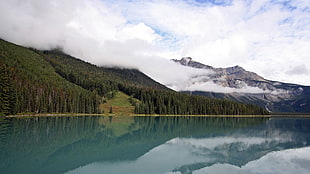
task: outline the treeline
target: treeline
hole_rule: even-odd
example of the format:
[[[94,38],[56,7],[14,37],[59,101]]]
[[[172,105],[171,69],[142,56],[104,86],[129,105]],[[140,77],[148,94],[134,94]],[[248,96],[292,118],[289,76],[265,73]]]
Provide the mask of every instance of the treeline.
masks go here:
[[[267,111],[255,105],[247,104],[240,103],[228,100],[217,99],[213,99],[205,97],[199,96],[193,96],[186,94],[168,91],[163,90],[145,89],[141,89],[123,86],[119,88],[129,95],[132,95],[132,97],[139,99],[140,102],[134,102],[135,108],[135,113],[142,114],[161,114],[184,115],[248,115],[264,115],[269,113]]]
[[[110,68],[99,67],[67,55],[57,50],[49,51],[41,51],[22,47],[0,40],[0,94],[1,98],[0,103],[0,113],[6,114],[26,113],[24,112],[37,113],[102,113],[99,109],[99,105],[112,98],[117,91],[122,91],[131,97],[131,101],[135,108],[135,113],[142,114],[176,114],[181,115],[204,114],[268,114],[265,110],[253,105],[247,105],[226,100],[215,99],[178,93],[173,91],[158,83],[139,71],[130,69]]]
[[[16,89],[12,80],[14,77],[12,73],[9,72],[13,70],[11,70],[6,66],[2,64],[0,64],[0,113],[9,114],[11,114],[15,112],[16,102]]]
[[[95,93],[81,89],[71,88],[67,88],[63,86],[43,85],[39,82],[26,82],[18,81],[16,88],[18,91],[16,97],[16,105],[14,110],[12,110],[12,113],[22,113],[26,112],[37,113],[99,113],[98,108],[100,101],[99,96]]]
[[[113,68],[99,67],[95,65],[88,63],[73,57],[65,54],[56,50],[51,51],[43,51],[43,57],[55,68],[56,72],[67,80],[84,88],[88,90],[97,90],[98,94],[103,95],[108,92],[114,90],[118,90],[118,84],[124,84],[142,88],[150,88],[157,89],[170,90],[162,84],[160,84],[136,69]]]

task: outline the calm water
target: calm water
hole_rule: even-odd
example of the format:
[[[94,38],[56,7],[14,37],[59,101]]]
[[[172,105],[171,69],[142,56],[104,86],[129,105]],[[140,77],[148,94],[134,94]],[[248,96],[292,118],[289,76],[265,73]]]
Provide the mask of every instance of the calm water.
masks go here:
[[[0,118],[0,173],[7,174],[119,174],[184,174],[191,173],[195,174],[216,173],[276,174],[291,173],[310,174],[310,119],[286,119],[276,118],[272,119],[262,118],[218,118],[196,117],[112,117],[90,116],[81,116],[79,117],[43,117],[21,118]]]

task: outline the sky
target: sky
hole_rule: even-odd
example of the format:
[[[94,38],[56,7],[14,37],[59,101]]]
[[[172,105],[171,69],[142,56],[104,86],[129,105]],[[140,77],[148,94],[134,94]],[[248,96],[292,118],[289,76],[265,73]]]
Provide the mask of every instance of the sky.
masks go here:
[[[48,0],[0,0],[0,38],[20,45],[42,49],[62,48],[66,53],[97,65],[106,66],[118,66],[138,69],[167,86],[186,81],[196,73],[207,73],[176,65],[169,59],[179,59],[183,57],[191,57],[196,61],[215,67],[229,67],[238,65],[249,71],[252,71],[270,80],[306,85],[310,85],[310,0],[304,0]]]

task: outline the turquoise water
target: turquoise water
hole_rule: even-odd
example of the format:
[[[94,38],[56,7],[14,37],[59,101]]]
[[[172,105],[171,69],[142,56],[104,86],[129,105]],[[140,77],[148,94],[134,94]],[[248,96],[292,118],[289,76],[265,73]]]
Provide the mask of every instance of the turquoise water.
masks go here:
[[[39,117],[17,118],[0,118],[0,173],[7,174],[105,174],[186,174],[221,173],[274,174],[293,173],[306,174],[310,173],[310,119],[300,118],[291,119],[283,118],[230,118],[186,117],[115,117],[87,116],[71,117]]]

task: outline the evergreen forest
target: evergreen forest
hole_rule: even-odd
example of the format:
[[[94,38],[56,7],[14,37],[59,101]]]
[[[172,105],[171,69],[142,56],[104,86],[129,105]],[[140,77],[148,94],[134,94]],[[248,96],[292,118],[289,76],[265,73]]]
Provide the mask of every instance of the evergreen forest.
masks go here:
[[[103,113],[99,106],[114,98],[116,92],[122,92],[129,96],[129,100],[132,105],[136,114],[160,114],[183,115],[221,115],[268,114],[267,111],[255,105],[238,103],[229,100],[215,99],[176,92],[158,83],[138,70],[134,69],[115,68],[100,67],[65,54],[59,50],[38,50],[31,48],[27,48],[10,43],[0,39],[0,114],[7,115],[26,113]]]

